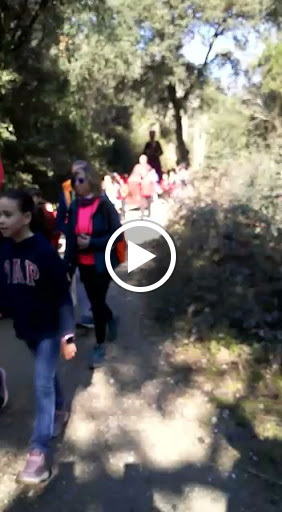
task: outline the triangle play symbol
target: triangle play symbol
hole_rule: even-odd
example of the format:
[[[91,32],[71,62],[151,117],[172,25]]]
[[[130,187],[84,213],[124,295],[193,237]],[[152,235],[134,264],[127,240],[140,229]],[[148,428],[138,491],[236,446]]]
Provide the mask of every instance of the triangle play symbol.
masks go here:
[[[146,250],[134,243],[130,241],[128,241],[128,273],[129,273],[143,265],[151,260],[157,256]]]

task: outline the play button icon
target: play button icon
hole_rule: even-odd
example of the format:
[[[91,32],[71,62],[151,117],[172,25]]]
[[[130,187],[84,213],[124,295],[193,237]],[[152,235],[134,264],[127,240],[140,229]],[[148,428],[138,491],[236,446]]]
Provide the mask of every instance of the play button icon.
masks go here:
[[[158,224],[150,220],[138,220],[125,223],[111,237],[106,247],[105,260],[108,272],[116,283],[123,288],[129,291],[140,293],[153,291],[163,285],[171,276],[175,268],[176,262],[176,250],[172,238],[164,228]],[[127,273],[125,274],[123,265],[118,272],[113,269],[111,256],[116,240],[123,232],[127,245]],[[158,271],[153,273],[153,277],[156,282],[148,282],[148,273],[146,270],[150,269],[147,264],[154,259],[153,268]],[[141,279],[142,285],[138,286],[133,285],[131,275],[135,277],[141,275]],[[152,243],[163,237],[162,244],[158,243],[154,253],[146,248],[152,249]],[[136,275],[137,268],[139,271]]]
[[[129,273],[145,264],[157,256],[146,250],[134,243],[129,240],[128,243],[128,273]]]

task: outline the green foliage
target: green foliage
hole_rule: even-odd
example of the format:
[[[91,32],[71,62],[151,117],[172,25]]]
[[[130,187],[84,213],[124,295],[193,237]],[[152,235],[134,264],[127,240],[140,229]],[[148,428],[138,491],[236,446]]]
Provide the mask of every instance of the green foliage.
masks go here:
[[[189,134],[193,137],[193,125],[204,119],[202,129],[206,138],[206,147],[205,166],[202,171],[207,178],[213,173],[218,184],[222,180],[222,197],[229,201],[242,202],[265,214],[271,220],[273,232],[277,232],[281,225],[282,219],[280,197],[282,197],[282,145],[279,90],[266,91],[264,78],[255,88],[236,96],[226,94],[211,83],[207,85],[201,97],[201,111],[197,107],[192,114],[193,120]],[[266,76],[271,81],[270,73]],[[277,87],[281,84],[277,80]]]
[[[18,80],[18,76],[12,70],[6,69],[0,69],[0,93],[3,98],[6,93],[11,90],[14,84],[16,84]],[[0,124],[0,149],[3,147],[4,141],[15,141],[15,134],[13,126],[8,118],[2,114]]]
[[[279,42],[274,43],[269,42],[260,60],[260,64],[262,71],[263,91],[267,93],[272,92],[279,92],[282,96],[282,82],[281,78],[282,60],[282,41],[277,41]]]
[[[242,48],[246,48],[250,28],[260,23],[265,14],[267,5],[262,9],[261,2],[257,1],[237,2],[221,0],[214,0],[208,4],[202,0],[195,1],[187,8],[187,1],[166,1],[154,3],[143,0],[134,3],[134,10],[130,1],[131,13],[139,30],[140,40],[142,73],[135,83],[135,89],[141,92],[146,101],[148,107],[164,114],[171,106],[174,114],[175,130],[179,158],[185,160],[187,151],[183,135],[182,118],[183,114],[190,105],[195,93],[205,85],[211,66],[223,66],[229,61],[234,68],[234,72],[238,72],[238,61],[230,51],[219,52],[213,55],[213,50],[218,39],[224,36],[232,37],[236,45]],[[183,52],[184,46],[192,40],[198,35],[207,51],[201,65],[196,65],[193,61],[193,56],[185,58]],[[129,2],[122,2],[129,18]]]
[[[0,146],[8,179],[20,183],[30,179],[47,189],[51,183],[67,174],[71,159],[81,157],[91,159],[102,173],[107,168],[129,171],[142,149],[149,126],[157,123],[170,140],[176,141],[179,159],[185,158],[187,150],[183,127],[183,115],[190,114],[192,106],[201,111],[210,109],[208,128],[208,163],[212,165],[221,158],[225,160],[248,150],[253,145],[270,144],[279,127],[278,97],[282,93],[278,70],[281,66],[281,43],[267,45],[260,67],[263,80],[262,88],[253,94],[263,97],[263,112],[266,122],[261,122],[261,115],[254,103],[245,105],[235,98],[222,98],[220,91],[209,96],[210,70],[230,62],[235,74],[238,70],[238,61],[229,50],[213,54],[217,39],[226,36],[233,39],[236,47],[247,48],[249,29],[260,26],[265,21],[279,25],[278,4],[270,0],[263,3],[256,1],[211,0],[208,4],[202,0],[195,0],[187,6],[186,0],[166,0],[153,3],[147,0],[89,0],[63,2],[58,0],[29,0],[20,2],[6,1],[0,8],[0,87],[1,103]],[[201,65],[194,65],[192,56],[184,57],[183,48],[196,37],[200,37],[206,49],[206,55]]]
[[[249,122],[248,114],[238,99],[233,97],[225,97],[222,93],[218,95],[209,114],[209,121],[207,131],[208,138],[207,157],[207,162],[219,162],[221,160],[231,159],[247,148],[248,121]]]
[[[0,111],[2,122],[0,133],[2,153],[5,167],[6,179],[14,184],[22,184],[34,180],[40,184],[49,181],[54,172],[65,172],[69,164],[70,150],[74,150],[77,143],[76,129],[71,123],[67,109],[68,78],[59,68],[57,59],[52,53],[52,49],[58,42],[58,32],[63,22],[60,2],[46,0],[38,1],[30,1],[24,2],[6,2],[1,8],[0,79],[1,102]]]

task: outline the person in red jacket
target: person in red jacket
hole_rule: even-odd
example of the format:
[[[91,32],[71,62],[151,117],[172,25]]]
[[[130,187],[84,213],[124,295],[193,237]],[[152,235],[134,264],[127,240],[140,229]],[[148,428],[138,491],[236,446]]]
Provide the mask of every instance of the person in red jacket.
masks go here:
[[[148,217],[152,216],[151,215],[151,208],[154,198],[154,197],[157,192],[158,175],[155,170],[147,163],[147,158],[145,154],[140,157],[140,162],[142,166],[140,174],[140,182],[141,204],[141,218],[143,219],[145,215],[146,209]]]
[[[117,199],[119,202],[121,206],[121,216],[123,220],[125,220],[126,210],[126,199],[128,195],[129,191],[128,187],[127,182],[128,177],[125,175],[119,175],[118,173],[114,173],[113,177],[115,181],[118,186],[117,195]]]
[[[132,196],[135,196],[135,202],[140,204],[141,212],[142,219],[145,215],[146,208],[148,211],[148,217],[151,213],[151,205],[153,201],[153,198],[157,191],[158,176],[156,172],[148,163],[148,159],[146,155],[142,154],[139,159],[139,161],[134,167],[130,176],[128,180],[129,190]]]
[[[36,209],[34,215],[33,226],[32,226],[34,230],[42,233],[50,242],[56,251],[58,251],[58,249],[60,234],[56,229],[56,216],[54,211],[52,205],[44,200],[42,196],[41,190],[37,187],[32,187],[27,190],[33,199],[35,204]]]

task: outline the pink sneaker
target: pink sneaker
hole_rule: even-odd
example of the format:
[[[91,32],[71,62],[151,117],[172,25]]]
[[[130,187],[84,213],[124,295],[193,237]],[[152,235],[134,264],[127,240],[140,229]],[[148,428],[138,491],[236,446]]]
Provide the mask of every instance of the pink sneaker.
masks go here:
[[[25,467],[17,476],[17,482],[29,485],[34,485],[39,484],[46,481],[50,478],[51,474],[51,470],[47,467],[45,455],[38,450],[32,450],[28,455]]]
[[[6,383],[6,373],[4,369],[0,368],[0,409],[5,407],[8,401],[8,391]]]

